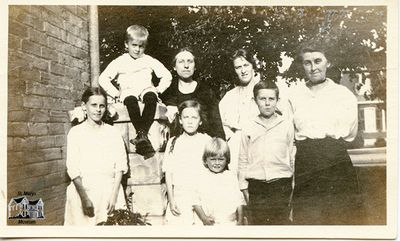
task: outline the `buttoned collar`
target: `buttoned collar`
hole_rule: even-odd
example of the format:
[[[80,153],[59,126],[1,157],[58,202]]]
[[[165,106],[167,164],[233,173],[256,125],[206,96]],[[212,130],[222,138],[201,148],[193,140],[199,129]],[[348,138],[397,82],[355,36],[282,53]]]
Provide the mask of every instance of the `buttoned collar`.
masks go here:
[[[276,113],[273,114],[276,116],[274,119],[267,123],[264,120],[263,122],[263,117],[260,116],[260,115],[256,117],[254,121],[258,124],[264,127],[267,131],[273,128],[278,125],[282,122],[284,121],[284,117],[281,115],[279,115]]]

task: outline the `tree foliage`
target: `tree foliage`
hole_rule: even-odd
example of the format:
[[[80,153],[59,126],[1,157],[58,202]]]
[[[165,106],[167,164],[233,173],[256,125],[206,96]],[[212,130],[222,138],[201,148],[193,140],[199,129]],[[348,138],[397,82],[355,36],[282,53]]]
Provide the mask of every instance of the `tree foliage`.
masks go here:
[[[329,74],[332,79],[339,81],[341,72],[346,71],[351,74],[360,73],[371,79],[373,90],[367,97],[371,99],[377,98],[386,101],[386,7],[376,6],[353,7],[335,6],[324,7],[318,6],[191,6],[100,6],[99,10],[101,70],[113,59],[124,52],[124,31],[129,25],[140,24],[148,28],[150,33],[149,43],[146,52],[162,62],[172,70],[171,62],[176,51],[181,47],[190,46],[196,52],[196,78],[211,85],[214,90],[222,96],[226,91],[234,86],[236,77],[233,71],[231,56],[237,48],[246,48],[255,53],[259,61],[259,70],[264,78],[274,80],[279,76],[284,77],[288,84],[303,77],[303,72],[295,61],[285,72],[281,73],[282,61],[281,54],[283,53],[288,57],[295,59],[299,47],[302,43],[311,39],[318,39],[326,44],[330,53],[330,59],[334,66]]]

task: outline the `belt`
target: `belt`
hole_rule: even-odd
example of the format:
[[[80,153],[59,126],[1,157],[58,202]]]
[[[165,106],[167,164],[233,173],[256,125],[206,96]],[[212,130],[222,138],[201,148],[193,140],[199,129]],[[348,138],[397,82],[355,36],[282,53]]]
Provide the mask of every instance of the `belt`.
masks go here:
[[[272,183],[279,181],[291,181],[292,179],[292,177],[288,178],[276,178],[269,180],[263,180],[250,178],[246,179],[248,182],[263,183],[267,184]]]

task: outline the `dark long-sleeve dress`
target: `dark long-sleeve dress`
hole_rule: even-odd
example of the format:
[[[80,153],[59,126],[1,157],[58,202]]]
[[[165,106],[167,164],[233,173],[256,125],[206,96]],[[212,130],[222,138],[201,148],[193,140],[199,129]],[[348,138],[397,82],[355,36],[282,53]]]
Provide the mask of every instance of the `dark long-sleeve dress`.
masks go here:
[[[224,139],[226,138],[224,133],[220,115],[218,105],[218,99],[215,94],[210,87],[205,84],[201,82],[197,81],[197,85],[195,89],[192,93],[184,94],[179,91],[178,86],[178,80],[174,80],[167,90],[162,93],[160,97],[164,104],[168,106],[177,106],[184,101],[189,100],[197,100],[203,107],[205,111],[206,119],[205,124],[204,122],[200,131],[202,130],[209,135],[213,137],[220,137]],[[176,129],[172,128],[171,133],[172,136],[178,134]]]

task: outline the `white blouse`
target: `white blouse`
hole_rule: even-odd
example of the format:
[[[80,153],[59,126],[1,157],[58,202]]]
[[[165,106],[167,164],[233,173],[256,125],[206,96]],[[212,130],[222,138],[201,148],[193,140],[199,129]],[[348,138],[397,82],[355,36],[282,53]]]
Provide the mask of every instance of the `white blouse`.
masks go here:
[[[253,91],[254,85],[260,81],[260,76],[259,74],[253,78],[253,80],[246,86],[238,86],[227,92],[221,100],[219,104],[221,119],[226,137],[228,139],[232,136],[233,132],[232,132],[231,128],[241,130],[246,123],[256,117],[259,113],[258,108],[254,100]]]
[[[347,141],[352,141],[356,137],[358,126],[358,109],[356,97],[351,91],[344,86],[334,83],[332,80],[328,79],[315,89],[308,88],[304,83],[300,83],[291,90],[289,100],[291,107],[293,120],[295,125],[295,140],[303,140],[307,138],[316,139],[330,137],[337,139],[342,138]]]

